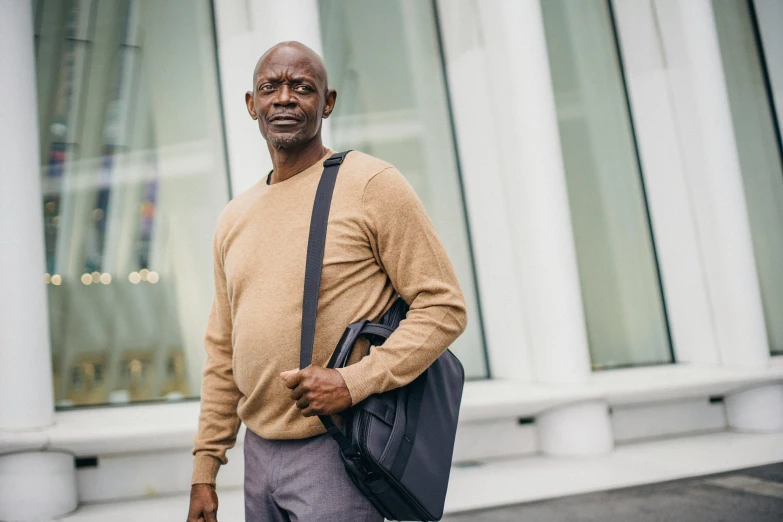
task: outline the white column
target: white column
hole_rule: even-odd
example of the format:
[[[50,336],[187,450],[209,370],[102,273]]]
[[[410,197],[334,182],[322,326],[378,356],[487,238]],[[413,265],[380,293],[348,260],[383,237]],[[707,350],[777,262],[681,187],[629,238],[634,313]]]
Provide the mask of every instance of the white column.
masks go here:
[[[505,194],[512,221],[513,246],[522,285],[521,292],[526,313],[525,322],[529,334],[534,381],[556,384],[576,384],[585,382],[591,373],[588,345],[561,146],[541,9],[539,0],[507,0],[502,2],[478,3],[492,88],[489,101],[496,104],[496,122],[503,149],[501,156]],[[565,406],[546,413],[537,419],[543,452],[554,454],[577,454],[602,453],[612,448],[612,438],[607,405],[600,402]],[[580,429],[571,429],[577,423]]]
[[[770,356],[757,271],[755,262],[742,176],[714,15],[710,0],[679,2],[672,0],[656,0],[655,5],[669,70],[669,77],[691,198],[698,229],[720,362],[724,366],[762,367],[768,364]],[[783,385],[769,385],[726,396],[726,404],[729,427],[741,430],[783,430],[783,419],[770,417],[783,415]]]
[[[0,0],[0,60],[4,65],[4,81],[0,83],[0,156],[2,163],[2,189],[0,193],[0,240],[3,246],[0,258],[0,276],[2,283],[0,294],[0,384],[0,431],[29,431],[43,428],[53,423],[53,394],[47,306],[44,279],[45,270],[38,142],[35,66],[31,3],[17,0]],[[31,452],[0,456],[0,520],[34,520],[63,514],[76,508],[76,482],[72,456],[54,452]]]
[[[437,3],[443,51],[450,94],[463,183],[482,309],[490,370],[493,378],[531,380],[532,376],[529,353],[530,340],[523,324],[524,312],[522,307],[521,286],[512,248],[511,218],[504,196],[500,133],[495,124],[497,117],[492,102],[491,83],[488,79],[487,51],[478,20],[478,8],[472,0],[450,1]]]
[[[740,167],[714,16],[709,0],[682,2],[671,0],[657,0],[655,4],[665,50],[684,163],[700,238],[720,359],[722,365],[763,366],[769,361],[769,350]]]
[[[614,0],[613,4],[618,30],[627,85],[631,101],[633,122],[638,144],[648,204],[652,223],[676,361],[691,363],[718,364],[719,357],[702,251],[699,246],[699,234],[692,205],[694,196],[689,189],[688,174],[683,156],[688,153],[681,145],[681,134],[678,130],[667,68],[669,61],[661,45],[652,0]]]
[[[778,432],[783,431],[783,384],[769,384],[729,394],[725,399],[728,425],[738,431],[761,432]]]
[[[590,376],[590,362],[560,139],[540,4],[538,0],[523,0],[498,3],[478,3],[486,42],[492,90],[491,101],[498,104],[496,123],[503,147],[501,156],[505,194],[511,214],[513,240],[526,310],[526,326],[530,332],[534,379],[540,382],[569,384],[583,382]]]

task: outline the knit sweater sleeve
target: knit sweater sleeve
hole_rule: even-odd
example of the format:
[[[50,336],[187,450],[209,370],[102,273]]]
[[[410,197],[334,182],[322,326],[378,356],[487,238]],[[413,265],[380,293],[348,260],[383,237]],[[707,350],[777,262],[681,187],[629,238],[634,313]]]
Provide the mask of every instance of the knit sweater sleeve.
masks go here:
[[[364,189],[363,203],[369,240],[376,260],[396,290],[410,306],[407,316],[382,346],[372,348],[370,354],[354,364],[340,370],[355,404],[374,393],[380,393],[408,384],[432,364],[465,329],[467,320],[465,300],[453,267],[429,217],[409,182],[395,168],[387,168],[371,178]]]
[[[215,293],[205,336],[206,361],[203,372],[201,396],[201,406],[198,429],[193,450],[194,460],[192,484],[200,483],[215,484],[219,466],[227,462],[226,451],[234,446],[240,422],[237,412],[237,407],[241,394],[234,381],[232,362],[232,319],[225,274],[223,267],[221,227],[219,223],[213,246],[214,258],[214,275]]]

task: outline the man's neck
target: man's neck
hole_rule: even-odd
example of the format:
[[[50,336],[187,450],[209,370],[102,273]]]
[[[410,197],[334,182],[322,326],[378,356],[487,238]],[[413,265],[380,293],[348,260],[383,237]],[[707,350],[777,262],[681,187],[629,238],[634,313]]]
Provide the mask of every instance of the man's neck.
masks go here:
[[[270,184],[278,183],[286,180],[296,175],[315,163],[326,154],[327,150],[323,145],[319,135],[315,138],[303,146],[295,149],[283,148],[277,149],[268,144],[268,146],[273,165],[273,172],[270,180]]]

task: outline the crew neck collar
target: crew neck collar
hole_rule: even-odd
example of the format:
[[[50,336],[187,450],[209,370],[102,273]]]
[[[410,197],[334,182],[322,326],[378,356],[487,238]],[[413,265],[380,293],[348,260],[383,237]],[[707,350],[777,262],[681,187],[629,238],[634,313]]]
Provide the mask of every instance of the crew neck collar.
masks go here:
[[[280,186],[288,186],[293,185],[296,180],[305,178],[311,173],[322,170],[321,168],[324,161],[333,155],[335,152],[327,148],[324,156],[308,167],[283,181],[278,182],[274,184],[270,183],[273,170],[270,170],[263,183],[270,189]]]

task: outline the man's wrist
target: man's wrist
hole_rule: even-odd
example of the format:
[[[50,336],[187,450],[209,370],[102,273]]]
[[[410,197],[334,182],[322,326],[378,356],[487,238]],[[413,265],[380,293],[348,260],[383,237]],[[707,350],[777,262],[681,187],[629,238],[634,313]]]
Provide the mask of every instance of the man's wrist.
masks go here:
[[[215,485],[217,476],[221,463],[221,461],[215,457],[201,453],[197,453],[194,457],[193,473],[191,479],[191,484],[208,484]]]

